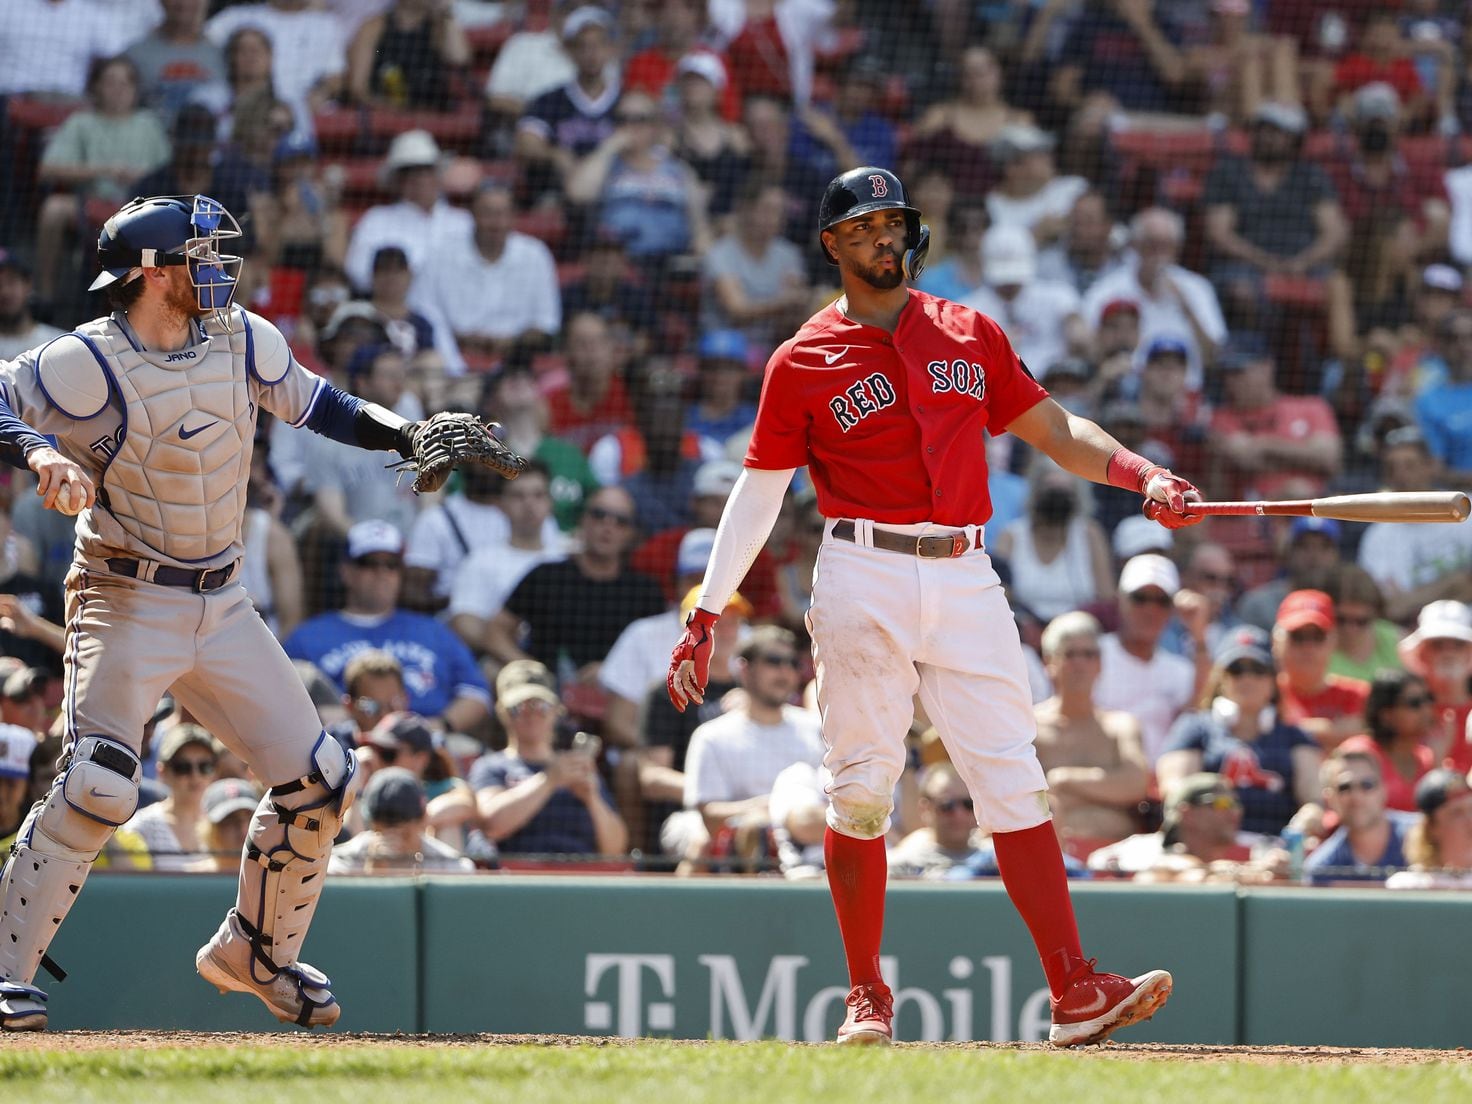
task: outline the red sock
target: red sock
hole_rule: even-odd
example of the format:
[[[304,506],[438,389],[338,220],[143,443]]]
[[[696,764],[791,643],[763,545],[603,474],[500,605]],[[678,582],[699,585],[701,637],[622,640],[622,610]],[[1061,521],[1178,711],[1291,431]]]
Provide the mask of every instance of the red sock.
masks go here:
[[[882,936],[887,875],[887,860],[884,838],[860,839],[837,833],[830,826],[825,833],[824,846],[825,864],[845,953],[851,987],[881,981],[879,955]]]
[[[1061,995],[1070,975],[1083,961],[1079,935],[1068,889],[1062,854],[1052,822],[1048,821],[1027,830],[992,834],[992,839],[998,867],[1010,898],[1029,928],[1040,957],[1053,997]]]

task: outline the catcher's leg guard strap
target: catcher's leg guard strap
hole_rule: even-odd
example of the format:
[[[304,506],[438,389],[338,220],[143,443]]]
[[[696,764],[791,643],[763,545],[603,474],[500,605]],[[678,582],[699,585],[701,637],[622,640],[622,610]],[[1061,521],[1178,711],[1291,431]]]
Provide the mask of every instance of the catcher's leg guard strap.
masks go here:
[[[252,949],[251,973],[254,980],[263,985],[284,970],[294,968],[319,898],[332,844],[361,785],[354,758],[324,732],[313,747],[309,772],[297,780],[273,787],[264,797],[252,821],[241,872],[235,918]]]
[[[33,808],[23,824],[0,880],[0,979],[29,985],[50,943],[75,900],[97,854],[118,825],[126,821],[136,809],[141,766],[136,755],[122,743],[95,735],[80,739],[47,796]]]

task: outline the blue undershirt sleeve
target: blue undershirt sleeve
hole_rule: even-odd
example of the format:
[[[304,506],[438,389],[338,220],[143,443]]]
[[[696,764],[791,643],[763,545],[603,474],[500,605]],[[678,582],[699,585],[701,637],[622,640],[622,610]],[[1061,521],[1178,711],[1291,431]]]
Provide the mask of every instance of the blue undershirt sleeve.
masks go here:
[[[404,434],[402,420],[391,414],[386,415],[402,423],[397,425],[384,421],[382,416],[388,412],[325,382],[322,391],[305,423],[306,427],[324,436],[342,443],[368,449],[385,451],[396,450],[406,455],[407,439]]]

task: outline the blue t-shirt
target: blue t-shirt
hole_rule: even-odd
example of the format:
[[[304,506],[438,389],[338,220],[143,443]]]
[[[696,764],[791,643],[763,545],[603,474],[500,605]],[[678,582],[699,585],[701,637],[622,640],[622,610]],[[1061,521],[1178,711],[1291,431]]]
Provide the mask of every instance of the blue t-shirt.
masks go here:
[[[381,649],[394,657],[402,665],[410,709],[427,717],[440,716],[456,696],[469,695],[490,704],[490,689],[466,645],[445,626],[428,616],[398,609],[382,619],[350,618],[341,612],[323,613],[303,623],[283,643],[288,656],[312,661],[343,690],[343,672],[350,659],[367,649]]]
[[[1409,824],[1415,821],[1416,817],[1387,813],[1391,831],[1384,851],[1378,859],[1367,865],[1358,860],[1350,845],[1347,829],[1342,826],[1327,838],[1304,862],[1304,872],[1311,884],[1322,885],[1336,882],[1353,881],[1382,883],[1392,870],[1407,867],[1404,846]]]
[[[967,276],[959,260],[954,257],[949,257],[932,267],[927,267],[915,285],[918,289],[941,298],[959,303],[976,290],[979,285],[973,284]]]
[[[1293,751],[1300,746],[1317,747],[1316,742],[1298,727],[1276,721],[1269,731],[1250,744],[1240,740],[1222,723],[1207,713],[1189,713],[1178,718],[1171,730],[1164,751],[1195,750],[1202,753],[1201,770],[1222,775],[1234,789],[1243,809],[1242,830],[1278,836],[1299,808],[1294,788]]]
[[[692,403],[687,408],[685,423],[686,430],[722,444],[737,433],[754,424],[756,412],[756,405],[749,403],[739,403],[730,413],[718,418],[706,418],[701,415],[698,404]]]
[[[518,831],[498,842],[500,854],[595,854],[597,849],[593,820],[585,804],[567,789],[557,789],[543,807]],[[511,788],[543,771],[545,765],[530,763],[507,751],[487,753],[473,763],[468,774],[468,784],[476,792],[488,788]],[[598,784],[604,801],[612,806],[612,796],[600,777]]]
[[[1459,383],[1447,381],[1429,387],[1418,396],[1415,407],[1417,420],[1425,436],[1430,451],[1448,467],[1460,471],[1472,470],[1472,382]]]

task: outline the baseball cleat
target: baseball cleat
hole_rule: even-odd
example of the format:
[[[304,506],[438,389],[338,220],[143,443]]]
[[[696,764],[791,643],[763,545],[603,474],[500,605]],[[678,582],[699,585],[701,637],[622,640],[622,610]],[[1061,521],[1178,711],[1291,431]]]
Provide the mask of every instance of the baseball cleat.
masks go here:
[[[1095,960],[1089,959],[1085,972],[1080,972],[1070,981],[1061,997],[1051,1001],[1052,1019],[1049,1042],[1062,1048],[1103,1043],[1115,1030],[1152,1018],[1170,995],[1173,983],[1171,974],[1159,969],[1133,978],[1106,973],[1094,973]]]
[[[331,982],[320,970],[300,962],[281,967],[267,982],[256,981],[256,972],[263,967],[253,959],[250,943],[236,926],[233,909],[214,937],[197,952],[196,965],[198,973],[223,994],[233,991],[255,995],[282,1022],[307,1027],[332,1026],[340,1017],[341,1009],[330,989]]]
[[[46,1008],[47,994],[34,986],[0,980],[0,1029],[7,1032],[44,1031],[48,1025],[48,1013]]]
[[[892,1040],[893,999],[890,988],[881,982],[855,986],[846,999],[847,1015],[837,1034],[837,1042],[841,1044],[870,1045],[888,1045]]]

